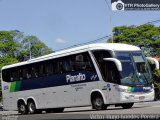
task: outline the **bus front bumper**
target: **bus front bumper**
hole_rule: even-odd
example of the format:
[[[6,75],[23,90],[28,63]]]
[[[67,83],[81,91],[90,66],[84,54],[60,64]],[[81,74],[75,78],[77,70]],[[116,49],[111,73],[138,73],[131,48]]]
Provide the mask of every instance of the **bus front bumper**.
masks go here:
[[[121,100],[120,101],[124,103],[125,102],[141,102],[150,101],[154,100],[155,95],[154,90],[146,93],[142,92],[144,93],[132,92],[123,92],[121,95]]]

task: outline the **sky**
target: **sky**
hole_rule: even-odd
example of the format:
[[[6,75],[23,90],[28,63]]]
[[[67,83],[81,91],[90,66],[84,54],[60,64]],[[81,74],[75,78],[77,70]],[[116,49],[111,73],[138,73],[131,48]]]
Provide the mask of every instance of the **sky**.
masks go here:
[[[13,30],[18,30],[22,32],[26,35],[33,35],[37,37],[49,47],[55,51],[59,50],[75,45],[84,43],[112,34],[112,28],[116,26],[129,25],[140,25],[152,21],[160,19],[160,11],[111,11],[111,0],[55,0],[0,0],[0,30],[4,30],[8,31]],[[108,5],[107,6],[106,2],[107,1]],[[103,42],[105,41],[100,41]]]

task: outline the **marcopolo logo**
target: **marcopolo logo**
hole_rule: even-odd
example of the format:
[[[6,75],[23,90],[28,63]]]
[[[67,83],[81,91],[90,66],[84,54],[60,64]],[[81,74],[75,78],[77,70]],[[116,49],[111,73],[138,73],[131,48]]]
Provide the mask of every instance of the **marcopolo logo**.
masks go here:
[[[124,10],[124,3],[120,0],[117,1],[112,3],[112,10]]]
[[[86,78],[85,74],[80,73],[77,75],[66,75],[66,81],[67,83],[71,83],[75,82],[82,81],[86,80]]]

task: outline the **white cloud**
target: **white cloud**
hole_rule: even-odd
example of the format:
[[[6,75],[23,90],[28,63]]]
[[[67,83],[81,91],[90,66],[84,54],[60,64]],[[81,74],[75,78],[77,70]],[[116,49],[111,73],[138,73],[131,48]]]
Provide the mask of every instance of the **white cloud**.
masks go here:
[[[57,38],[56,40],[56,44],[57,43],[63,44],[66,43],[66,40],[65,40],[61,38]]]

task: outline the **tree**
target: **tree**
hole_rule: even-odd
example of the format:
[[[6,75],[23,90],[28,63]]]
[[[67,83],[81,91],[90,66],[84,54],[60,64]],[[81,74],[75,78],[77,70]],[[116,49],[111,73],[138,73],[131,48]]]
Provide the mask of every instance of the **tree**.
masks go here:
[[[12,35],[12,32],[6,31],[0,31],[0,55],[1,59],[3,57],[15,57],[15,52],[17,51],[17,47],[19,47],[19,45],[14,39]]]
[[[35,36],[25,36],[24,33],[17,30],[12,30],[14,31],[0,31],[0,70],[3,66],[7,65],[12,64],[23,61],[30,59],[30,54],[31,52],[31,57],[33,58],[48,54],[54,52],[49,48],[41,41]],[[0,101],[1,99],[1,94],[0,95]],[[0,92],[1,93],[1,90]]]
[[[146,56],[157,57],[159,58],[160,56],[160,27],[155,26],[151,24],[144,24],[146,25],[136,26],[123,26],[115,27],[113,30],[114,34],[112,40],[111,38],[106,42],[111,42],[113,41],[115,43],[125,43],[138,46],[143,50]],[[160,81],[159,83],[160,77],[160,70],[156,70],[152,72],[153,74],[154,83],[155,87],[155,93],[156,99],[160,99]]]
[[[17,30],[12,30],[14,31],[0,31],[0,59],[3,58],[12,58],[17,59],[17,63],[18,62],[30,59],[30,52],[31,54],[31,58],[33,58],[48,54],[54,52],[49,48],[35,36],[25,36],[24,33]],[[2,67],[5,62],[1,63],[0,64],[3,64],[1,65]],[[11,64],[10,62],[9,64]]]
[[[151,24],[144,24],[146,25],[136,26],[123,26],[115,27],[113,30],[114,35],[113,36],[113,42],[118,43],[125,43],[135,45],[141,47],[144,51],[147,57],[148,56],[160,56],[160,27],[155,26]],[[112,42],[112,41],[111,37],[108,41],[108,42]]]
[[[24,38],[21,42],[22,46],[23,44],[22,51],[23,54],[22,55],[24,54],[28,56],[30,56],[30,52],[31,54],[31,58],[35,58],[40,56],[48,54],[52,52],[54,52],[49,48],[35,36],[28,36],[24,37]]]

